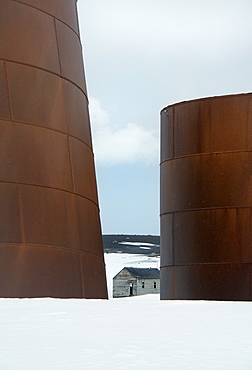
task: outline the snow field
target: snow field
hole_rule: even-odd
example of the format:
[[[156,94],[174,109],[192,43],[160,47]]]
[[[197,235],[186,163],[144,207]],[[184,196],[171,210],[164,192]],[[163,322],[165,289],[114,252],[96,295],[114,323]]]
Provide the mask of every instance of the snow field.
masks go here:
[[[252,359],[251,303],[227,302],[159,301],[157,295],[108,300],[86,300],[26,299],[0,299],[0,324],[1,328],[0,339],[1,346],[0,369],[7,370],[22,369],[61,369],[65,370],[78,369],[176,369],[252,369]]]
[[[0,370],[28,370],[32,369],[69,370],[81,369],[88,370],[119,370],[134,369],[138,370],[161,369],[205,369],[252,370],[252,302],[160,301],[158,294],[145,296],[104,300],[66,300],[45,298],[41,299],[0,299]],[[143,256],[117,254],[105,256],[110,290],[112,286],[111,278],[125,266],[157,267],[158,259],[149,259]]]

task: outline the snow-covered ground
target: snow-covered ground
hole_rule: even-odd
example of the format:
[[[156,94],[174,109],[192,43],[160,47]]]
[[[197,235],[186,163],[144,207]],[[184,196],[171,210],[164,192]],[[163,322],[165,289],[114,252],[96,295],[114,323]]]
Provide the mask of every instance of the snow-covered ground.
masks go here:
[[[25,370],[36,369],[67,370],[82,369],[86,370],[105,369],[111,370],[132,369],[140,370],[171,369],[223,369],[252,370],[252,303],[248,302],[167,301],[159,301],[159,295],[101,300],[20,299],[0,299],[0,370]],[[149,257],[118,254],[106,255],[107,273],[110,290],[112,277],[125,266],[158,267],[158,258],[148,260]]]

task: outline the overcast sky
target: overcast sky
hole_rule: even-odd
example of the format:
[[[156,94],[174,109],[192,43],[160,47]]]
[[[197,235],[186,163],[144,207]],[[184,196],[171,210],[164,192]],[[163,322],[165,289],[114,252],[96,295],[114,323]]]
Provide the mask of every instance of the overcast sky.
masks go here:
[[[159,234],[159,113],[162,108],[176,102],[209,96],[247,92],[252,90],[252,19],[252,0],[111,0],[78,0],[79,17],[90,106],[91,120],[103,233],[152,234]]]

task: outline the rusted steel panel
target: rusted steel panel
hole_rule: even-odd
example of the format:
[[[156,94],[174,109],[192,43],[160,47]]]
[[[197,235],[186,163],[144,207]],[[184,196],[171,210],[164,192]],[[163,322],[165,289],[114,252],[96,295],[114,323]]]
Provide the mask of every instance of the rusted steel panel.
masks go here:
[[[173,107],[162,112],[161,113],[161,124],[162,128],[161,143],[161,157],[163,160],[168,159],[172,159],[174,155],[173,150],[174,152],[174,146],[173,142],[174,134],[173,128],[174,124],[174,120]]]
[[[192,154],[237,151],[243,151],[250,150],[252,145],[252,117],[251,94],[243,94],[239,95],[231,95],[227,96],[202,99],[175,104],[173,108],[175,112],[174,122],[175,134],[175,157],[178,157]],[[239,135],[237,131],[239,127]]]
[[[252,259],[252,198],[251,194],[252,158],[251,154],[252,144],[252,94],[244,94],[202,99],[180,103],[167,107],[162,111],[161,126],[161,154],[161,299],[231,299],[252,300],[252,292],[250,288]]]
[[[42,68],[60,74],[60,69],[58,57],[57,41],[55,35],[54,18],[34,8],[20,3],[13,0],[0,0],[0,36],[0,43],[1,59],[30,65]]]
[[[251,280],[252,268],[250,263],[246,264],[220,264],[216,265],[212,264],[202,265],[190,265],[163,267],[161,274],[161,283],[162,287],[161,292],[161,299],[184,299],[191,300],[195,299],[206,300],[221,300],[244,301],[251,300],[250,296],[251,286]]]
[[[252,210],[249,208],[236,208],[232,209],[204,210],[176,213],[174,216],[174,246],[175,244],[174,261],[175,264],[200,263],[246,263],[252,261]]]
[[[72,190],[71,171],[71,166],[69,156],[67,136],[57,132],[43,129],[39,127],[16,122],[9,122],[0,120],[0,143],[1,147],[0,154],[1,165],[0,170],[0,177],[1,181],[28,183],[45,186],[54,187],[70,191]],[[25,169],[20,165],[24,163]]]
[[[83,67],[82,50],[79,37],[73,32],[69,32],[69,27],[62,22],[56,21],[56,32],[59,51],[59,58],[61,70],[61,74],[73,82],[82,89],[86,93],[86,87],[84,75],[83,71]],[[75,54],[75,58],[71,57]]]
[[[91,148],[91,142],[90,127],[84,127],[83,122],[89,121],[88,111],[87,104],[88,106],[87,98],[80,89],[69,81],[65,80],[58,76],[36,68],[32,68],[22,64],[8,63],[8,71],[7,69],[9,88],[12,94],[10,95],[13,119],[17,121],[29,123],[67,133],[83,141]],[[43,106],[48,108],[43,110]],[[71,106],[71,109],[66,108]]]
[[[12,184],[0,182],[0,211],[1,209],[0,216],[0,243],[21,243],[20,222],[19,210],[18,193],[18,189],[16,184]]]
[[[172,214],[163,214],[160,221],[160,252],[162,259],[162,264],[165,266],[173,264],[174,260],[174,242],[173,244],[174,238],[174,215]]]
[[[0,0],[0,157],[0,297],[64,297],[107,298],[107,290],[97,193],[87,100],[75,1],[42,0],[6,1]]]
[[[226,207],[245,207],[249,204],[251,204],[252,198],[251,190],[249,185],[252,172],[252,152],[244,151],[246,152],[238,152],[216,153],[194,156],[189,156],[175,159],[171,161],[166,161],[162,166],[162,180],[169,179],[166,185],[166,191],[164,194],[161,211],[162,213],[179,211],[188,209]],[[243,189],[242,193],[237,189]],[[211,184],[211,189],[208,185]]]
[[[73,178],[75,191],[79,194],[81,194],[89,198],[93,201],[97,203],[98,199],[97,198],[95,175],[94,161],[93,154],[89,147],[88,147],[82,142],[74,138],[70,138],[69,143],[71,155],[71,159],[73,170]],[[87,177],[89,177],[89,181],[87,181]]]
[[[105,275],[105,268],[104,264],[103,259],[91,254],[80,254],[80,263],[83,279],[83,295],[89,298],[95,298],[99,297],[102,299],[107,299],[107,290],[106,283],[105,279],[100,278]]]
[[[82,286],[82,280],[80,277],[80,269],[76,267],[80,265],[80,261],[79,252],[72,252],[68,250],[41,246],[34,246],[23,245],[22,248],[14,244],[0,245],[1,249],[0,267],[1,273],[1,296],[6,297],[38,297],[75,298],[81,298],[84,296]]]
[[[78,22],[76,8],[75,3],[76,5],[77,0],[70,0],[64,1],[64,6],[62,6],[62,0],[18,0],[18,2],[32,6],[45,12],[53,16],[69,26],[70,27],[77,33],[78,33]]]

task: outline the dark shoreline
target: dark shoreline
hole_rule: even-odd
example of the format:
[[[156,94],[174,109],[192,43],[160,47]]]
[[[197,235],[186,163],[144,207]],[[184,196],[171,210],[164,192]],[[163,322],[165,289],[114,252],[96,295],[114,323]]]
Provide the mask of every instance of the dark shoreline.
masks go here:
[[[118,253],[139,254],[150,255],[152,256],[160,254],[160,236],[154,235],[139,235],[117,234],[107,234],[102,236],[103,240],[104,253]],[[139,243],[139,245],[130,244],[131,243]],[[144,243],[154,244],[150,245]],[[129,243],[129,245],[125,244]]]

